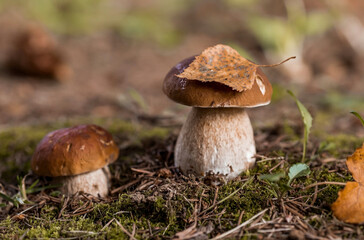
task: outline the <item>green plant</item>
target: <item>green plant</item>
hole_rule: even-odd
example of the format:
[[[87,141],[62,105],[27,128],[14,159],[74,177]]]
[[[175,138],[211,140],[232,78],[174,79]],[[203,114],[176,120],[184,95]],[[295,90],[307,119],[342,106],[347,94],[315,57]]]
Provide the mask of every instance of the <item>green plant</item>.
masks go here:
[[[306,161],[305,160],[305,159],[307,148],[308,139],[311,127],[312,127],[312,117],[308,110],[306,108],[297,98],[293,93],[292,91],[288,90],[287,91],[294,99],[301,114],[304,125],[304,138],[303,147],[302,162]]]
[[[360,114],[354,111],[350,112],[357,117],[361,122],[364,127],[364,119],[359,115]]]
[[[291,183],[296,179],[302,177],[307,176],[311,173],[310,169],[308,165],[303,163],[299,163],[291,166],[288,171],[288,174],[282,171],[271,174],[265,174],[261,175],[258,177],[260,180],[264,180],[268,182],[272,189],[267,189],[277,198],[282,198],[291,188]],[[285,178],[288,175],[288,181],[286,182],[284,181],[280,181]]]
[[[301,177],[308,176],[310,173],[311,172],[309,166],[305,164],[301,163],[297,163],[299,164],[294,164],[294,165],[290,167],[288,174],[289,179],[287,185],[289,185],[290,186],[293,180],[298,178]]]
[[[58,185],[51,185],[39,187],[36,187],[39,182],[39,180],[34,181],[29,187],[26,187],[25,182],[25,180],[27,176],[25,176],[22,178],[18,176],[17,175],[18,186],[19,192],[12,196],[0,192],[0,197],[2,198],[9,203],[18,208],[20,205],[27,204],[31,204],[27,197],[27,194],[36,193],[34,192],[39,192],[46,189],[56,188],[60,186]],[[0,207],[3,207],[8,206],[5,203],[0,203]]]
[[[298,55],[298,59],[302,59],[304,41],[307,36],[311,36],[323,33],[334,25],[336,17],[334,12],[332,9],[326,10],[328,9],[317,11],[307,11],[303,0],[290,0],[288,1],[283,1],[287,15],[284,17],[278,17],[266,16],[258,14],[253,14],[249,15],[249,20],[247,24],[249,28],[254,34],[258,40],[270,54],[277,55],[279,59],[290,54]]]

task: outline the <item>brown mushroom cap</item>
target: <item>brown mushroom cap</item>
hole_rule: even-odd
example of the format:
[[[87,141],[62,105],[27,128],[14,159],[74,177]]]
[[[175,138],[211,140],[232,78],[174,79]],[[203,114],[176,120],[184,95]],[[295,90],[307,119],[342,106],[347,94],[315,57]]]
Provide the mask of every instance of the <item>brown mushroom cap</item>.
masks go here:
[[[234,91],[231,87],[215,82],[203,82],[196,80],[189,80],[185,78],[180,78],[175,75],[180,74],[192,63],[196,56],[192,56],[182,61],[176,65],[169,71],[164,80],[163,87],[163,91],[168,97],[174,101],[188,106],[201,107],[256,107],[269,104],[271,99],[272,93],[273,92],[272,87],[267,78],[259,67],[257,71],[257,76],[251,89],[242,92]]]
[[[117,158],[119,153],[119,149],[113,140],[112,135],[104,129],[96,125],[81,125],[68,128],[60,129],[47,134],[38,145],[32,158],[31,167],[34,173],[41,176],[47,176],[54,177],[75,175],[92,171],[102,168],[110,163],[114,162]]]

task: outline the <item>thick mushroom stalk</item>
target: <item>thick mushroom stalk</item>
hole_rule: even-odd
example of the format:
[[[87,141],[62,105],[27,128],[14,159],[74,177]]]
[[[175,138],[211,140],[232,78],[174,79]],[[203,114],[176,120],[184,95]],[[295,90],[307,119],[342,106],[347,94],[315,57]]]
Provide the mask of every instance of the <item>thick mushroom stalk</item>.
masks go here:
[[[57,183],[63,185],[60,189],[61,192],[66,195],[69,196],[81,191],[92,195],[97,196],[104,197],[108,195],[110,184],[110,174],[108,166],[104,167],[104,168],[89,172],[73,176],[56,177],[54,180]]]
[[[221,174],[226,175],[226,179],[230,179],[236,177],[242,172],[248,169],[254,164],[255,160],[254,156],[256,152],[253,131],[247,112],[244,108],[205,108],[193,107],[184,124],[178,138],[175,150],[175,166],[180,167],[184,174],[192,173],[196,175],[203,176],[207,173]]]

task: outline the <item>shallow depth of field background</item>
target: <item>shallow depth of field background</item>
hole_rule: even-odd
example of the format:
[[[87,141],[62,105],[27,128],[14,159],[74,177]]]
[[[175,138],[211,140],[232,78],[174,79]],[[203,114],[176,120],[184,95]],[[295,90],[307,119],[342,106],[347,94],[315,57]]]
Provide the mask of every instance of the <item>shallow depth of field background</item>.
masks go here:
[[[0,129],[10,125],[42,123],[78,117],[103,118],[134,118],[139,115],[170,117],[182,122],[189,108],[172,102],[160,91],[164,76],[175,63],[218,43],[229,44],[244,56],[260,64],[276,63],[292,55],[298,58],[278,67],[264,70],[275,88],[271,105],[249,111],[254,125],[291,121],[300,123],[299,114],[293,102],[286,93],[286,88],[294,91],[314,115],[316,128],[331,133],[351,133],[363,137],[364,132],[359,123],[349,112],[354,110],[364,114],[364,86],[363,81],[364,67],[364,19],[362,15],[364,4],[361,0],[340,1],[296,0],[276,1],[254,0],[146,0],[90,0],[24,1],[0,0]],[[64,81],[10,73],[4,64],[17,37],[29,24],[42,26],[56,40],[68,66],[72,69],[72,75]]]
[[[360,121],[349,112],[354,110],[364,116],[364,0],[140,0],[0,0],[0,238],[11,239],[60,239],[133,239],[133,235],[139,239],[186,239],[190,235],[200,235],[201,239],[208,239],[231,230],[265,208],[269,210],[260,219],[236,232],[237,238],[280,239],[356,239],[363,235],[363,225],[341,223],[333,216],[330,206],[336,199],[345,181],[354,181],[344,161],[364,142],[364,129]],[[274,87],[271,105],[248,110],[254,130],[257,153],[257,164],[253,168],[232,181],[219,185],[214,176],[199,179],[193,176],[185,177],[174,165],[174,146],[177,136],[190,108],[170,101],[162,92],[163,79],[171,67],[183,59],[198,54],[206,48],[220,43],[230,45],[247,58],[259,64],[273,64],[292,56],[297,58],[277,67],[263,69]],[[94,123],[102,126],[111,132],[120,150],[120,157],[110,166],[112,178],[109,197],[93,198],[82,193],[66,198],[52,185],[49,178],[35,176],[30,169],[30,161],[37,144],[48,131],[83,123]],[[53,39],[58,46],[54,53],[64,57],[64,64],[56,78],[25,74],[8,67],[23,63],[28,55],[16,51],[27,47],[20,37],[30,29],[41,29],[44,39],[31,41],[34,46],[44,46]],[[312,115],[313,121],[306,157],[311,172],[309,176],[296,179],[289,189],[284,187],[289,177],[282,178],[275,185],[259,178],[263,174],[287,173],[290,167],[301,161],[304,128],[299,111],[292,97],[287,94],[288,89],[295,93]],[[32,58],[43,64],[52,62]]]

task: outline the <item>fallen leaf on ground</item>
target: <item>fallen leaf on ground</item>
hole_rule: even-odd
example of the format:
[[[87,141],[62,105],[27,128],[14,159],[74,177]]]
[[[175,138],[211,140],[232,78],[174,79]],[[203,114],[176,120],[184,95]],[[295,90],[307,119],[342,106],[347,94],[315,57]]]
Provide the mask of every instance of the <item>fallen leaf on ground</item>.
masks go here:
[[[357,149],[352,156],[348,157],[346,163],[350,172],[352,173],[353,177],[356,182],[347,182],[345,188],[339,192],[337,200],[333,203],[331,207],[334,214],[338,219],[348,223],[364,223],[364,159],[364,143],[363,146]]]
[[[226,45],[219,44],[217,45],[206,49],[199,55],[195,59],[181,74],[177,75],[177,77],[184,78],[191,80],[196,80],[204,82],[217,82],[226,85],[239,92],[251,89],[256,78],[256,74],[258,67],[271,67],[279,65],[294,57],[289,58],[278,64],[268,65],[258,65],[244,58],[234,49]]]

